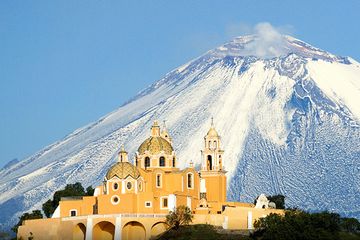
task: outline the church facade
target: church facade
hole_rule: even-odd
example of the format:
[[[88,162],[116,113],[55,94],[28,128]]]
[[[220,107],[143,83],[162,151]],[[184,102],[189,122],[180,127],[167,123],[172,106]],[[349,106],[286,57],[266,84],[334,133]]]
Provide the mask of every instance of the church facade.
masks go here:
[[[226,229],[251,230],[255,220],[270,213],[282,213],[282,210],[269,208],[266,199],[262,198],[261,205],[249,203],[226,202],[226,172],[223,165],[225,160],[223,154],[220,136],[212,124],[204,139],[204,146],[201,152],[201,167],[199,171],[195,170],[193,164],[184,169],[178,169],[178,160],[172,145],[172,140],[169,133],[164,126],[162,130],[156,120],[151,128],[150,136],[139,147],[133,163],[129,162],[128,155],[123,146],[118,154],[117,162],[109,169],[102,184],[95,188],[94,196],[62,198],[52,217],[47,219],[27,220],[18,228],[18,238],[27,239],[30,235],[37,239],[116,239],[149,239],[158,235],[166,230],[165,218],[168,213],[175,208],[182,205],[190,208],[194,216],[193,224],[211,224]]]

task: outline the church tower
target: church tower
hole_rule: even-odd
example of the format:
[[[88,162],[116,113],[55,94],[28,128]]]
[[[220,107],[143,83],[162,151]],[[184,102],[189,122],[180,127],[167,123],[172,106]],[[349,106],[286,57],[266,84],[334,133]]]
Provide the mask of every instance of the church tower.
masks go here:
[[[226,202],[226,172],[223,167],[223,158],[224,150],[221,149],[221,139],[214,126],[213,119],[210,128],[207,134],[204,138],[204,148],[201,152],[202,161],[201,164],[201,178],[205,180],[205,188],[203,187],[201,195],[202,197],[206,197],[207,202],[211,205],[211,202]],[[206,193],[203,192],[206,191]]]

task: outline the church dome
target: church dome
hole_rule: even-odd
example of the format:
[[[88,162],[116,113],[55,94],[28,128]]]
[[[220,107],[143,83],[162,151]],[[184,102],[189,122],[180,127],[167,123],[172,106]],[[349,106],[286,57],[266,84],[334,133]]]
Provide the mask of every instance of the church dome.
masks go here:
[[[155,136],[157,137],[150,137],[143,142],[138,149],[139,154],[144,154],[146,150],[147,151],[154,155],[159,153],[162,151],[163,151],[167,154],[171,155],[173,151],[173,148],[171,144],[165,139],[159,136]]]
[[[209,137],[219,137],[219,135],[217,131],[216,131],[214,127],[211,127],[208,132],[207,135]]]
[[[125,179],[126,177],[130,176],[135,179],[136,179],[140,176],[140,172],[138,170],[135,166],[128,162],[117,162],[109,169],[106,175],[106,177],[108,180],[116,176],[121,179]]]

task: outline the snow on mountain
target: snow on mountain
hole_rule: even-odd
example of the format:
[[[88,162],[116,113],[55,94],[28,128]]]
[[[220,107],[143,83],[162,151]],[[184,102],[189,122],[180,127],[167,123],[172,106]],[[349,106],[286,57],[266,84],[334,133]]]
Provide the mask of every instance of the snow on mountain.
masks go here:
[[[180,160],[180,167],[185,167],[191,160],[200,165],[200,150],[203,146],[203,138],[210,126],[210,117],[214,117],[215,125],[222,138],[225,151],[224,164],[228,174],[228,200],[251,201],[261,193],[272,194],[284,194],[289,205],[311,210],[333,210],[348,216],[360,217],[360,107],[360,64],[351,58],[336,56],[289,36],[278,36],[273,37],[254,35],[239,37],[170,72],[115,111],[95,122],[75,131],[63,139],[47,147],[28,158],[2,169],[0,173],[0,227],[7,228],[14,223],[22,212],[41,208],[41,204],[51,197],[53,192],[69,183],[80,181],[84,186],[100,184],[109,166],[113,163],[118,150],[123,143],[133,157],[138,146],[149,136],[149,128],[155,119],[167,120],[167,126],[174,140],[174,147]]]

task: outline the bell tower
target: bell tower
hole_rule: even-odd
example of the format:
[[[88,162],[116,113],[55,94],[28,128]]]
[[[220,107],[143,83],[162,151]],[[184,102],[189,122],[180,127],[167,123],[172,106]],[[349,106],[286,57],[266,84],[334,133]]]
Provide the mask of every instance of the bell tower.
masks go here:
[[[205,188],[206,194],[201,193],[202,196],[206,196],[206,199],[209,204],[212,202],[226,202],[226,172],[223,167],[223,158],[224,150],[221,149],[221,138],[214,126],[213,119],[212,119],[210,128],[208,132],[204,138],[204,148],[201,152],[202,161],[201,162],[201,178],[205,180]]]

